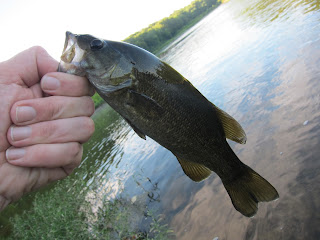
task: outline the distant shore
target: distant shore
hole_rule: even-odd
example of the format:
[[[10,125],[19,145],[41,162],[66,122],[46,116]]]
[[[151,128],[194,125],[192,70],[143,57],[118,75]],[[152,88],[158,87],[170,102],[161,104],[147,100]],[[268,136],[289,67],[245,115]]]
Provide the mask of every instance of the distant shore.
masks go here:
[[[176,35],[159,46],[158,49],[155,50],[154,53],[157,56],[159,56],[163,51],[165,49],[172,43],[176,40],[186,32],[192,27],[195,25],[208,15],[213,11],[216,9],[214,8],[215,9],[211,9],[211,10],[200,15],[192,21],[179,30],[179,31]]]
[[[184,32],[188,29],[194,25],[211,12],[219,6],[223,2],[220,0],[195,0],[187,6],[174,12],[170,16],[151,24],[146,28],[131,35],[127,38],[124,41],[138,46],[149,51],[157,55],[164,47],[169,44],[173,41]]]
[[[195,25],[210,13],[216,9],[221,4],[227,2],[227,0],[195,0],[189,5],[181,9],[176,11],[168,17],[149,25],[150,26],[146,28],[129,36],[128,38],[124,39],[124,41],[138,46],[147,50],[159,57],[163,50],[177,39],[189,29]],[[92,96],[96,109],[100,107],[105,102],[97,93],[93,97]]]

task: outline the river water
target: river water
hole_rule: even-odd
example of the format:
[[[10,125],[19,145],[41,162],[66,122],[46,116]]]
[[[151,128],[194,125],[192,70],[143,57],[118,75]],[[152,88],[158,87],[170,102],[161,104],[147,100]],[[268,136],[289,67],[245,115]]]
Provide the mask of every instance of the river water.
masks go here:
[[[176,158],[168,151],[149,138],[145,141],[138,137],[118,115],[106,105],[97,111],[94,117],[98,130],[87,146],[87,154],[83,164],[89,166],[87,178],[88,183],[97,185],[96,195],[115,197],[121,193],[129,199],[137,199],[164,216],[164,220],[174,231],[176,239],[270,239],[320,239],[320,68],[320,2],[316,0],[233,0],[219,7],[166,48],[161,57],[195,85],[208,99],[238,120],[245,130],[248,138],[245,146],[229,142],[240,159],[267,179],[279,191],[280,199],[270,203],[260,203],[257,215],[253,218],[246,218],[235,210],[220,180],[215,174],[201,183],[195,183],[185,176]]]

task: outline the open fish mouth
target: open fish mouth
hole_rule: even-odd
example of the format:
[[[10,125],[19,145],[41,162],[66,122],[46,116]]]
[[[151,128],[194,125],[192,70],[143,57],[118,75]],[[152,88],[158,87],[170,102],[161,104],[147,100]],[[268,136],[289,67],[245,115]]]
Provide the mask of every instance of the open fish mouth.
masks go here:
[[[60,58],[61,60],[58,67],[58,72],[62,72],[83,76],[85,75],[85,71],[81,69],[80,64],[80,63],[83,58],[85,54],[85,51],[80,48],[77,43],[77,35],[74,34],[68,31],[66,33],[66,38],[64,48],[62,54]]]

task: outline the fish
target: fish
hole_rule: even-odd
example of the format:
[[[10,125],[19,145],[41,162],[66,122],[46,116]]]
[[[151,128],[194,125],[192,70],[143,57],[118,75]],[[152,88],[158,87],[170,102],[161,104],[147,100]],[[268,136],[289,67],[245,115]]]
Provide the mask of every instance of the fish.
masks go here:
[[[144,139],[148,136],[173,153],[180,164],[184,173],[193,181],[199,182],[209,177],[213,171],[219,176],[228,194],[235,209],[247,217],[253,217],[257,212],[259,202],[268,202],[280,198],[277,190],[265,179],[239,159],[228,144],[227,138],[241,144],[245,144],[247,139],[245,132],[239,123],[230,115],[213,104],[204,96],[184,77],[172,67],[151,53],[137,46],[128,43],[106,40],[87,34],[74,34],[66,31],[66,39],[58,71],[85,77],[89,80],[97,92],[113,109],[121,115],[132,128],[138,136]]]

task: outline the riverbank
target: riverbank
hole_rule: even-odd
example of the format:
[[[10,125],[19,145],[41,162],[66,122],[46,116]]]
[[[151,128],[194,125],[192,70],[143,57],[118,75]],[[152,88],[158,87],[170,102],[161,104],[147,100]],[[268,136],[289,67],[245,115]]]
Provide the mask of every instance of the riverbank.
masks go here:
[[[217,8],[222,3],[224,3],[228,1],[226,0],[216,1],[216,5],[214,5],[194,18],[177,31],[173,36],[167,40],[166,40],[159,44],[157,46],[152,52],[154,54],[159,57],[164,49],[168,48],[167,47],[181,36],[189,29],[195,25],[205,17]],[[92,98],[94,102],[95,106],[96,109],[103,105],[105,102],[96,92],[95,94]],[[123,41],[135,44],[135,40],[134,42],[130,37],[126,39]],[[151,24],[151,26],[160,23],[165,20],[160,20],[159,22]],[[144,29],[139,32],[132,35],[132,36],[137,35],[141,32],[146,31],[145,29]],[[200,1],[195,1],[192,3],[197,2],[202,2]],[[188,8],[191,4],[184,8]],[[182,9],[178,11],[182,11]],[[143,49],[143,46],[139,46],[142,47]]]
[[[172,43],[185,33],[188,30],[199,22],[209,14],[217,8],[213,8],[215,9],[211,9],[206,12],[205,12],[194,19],[182,28],[179,31],[176,35],[171,38],[160,45],[159,46],[154,52],[155,55],[159,57],[163,51],[165,49]]]

